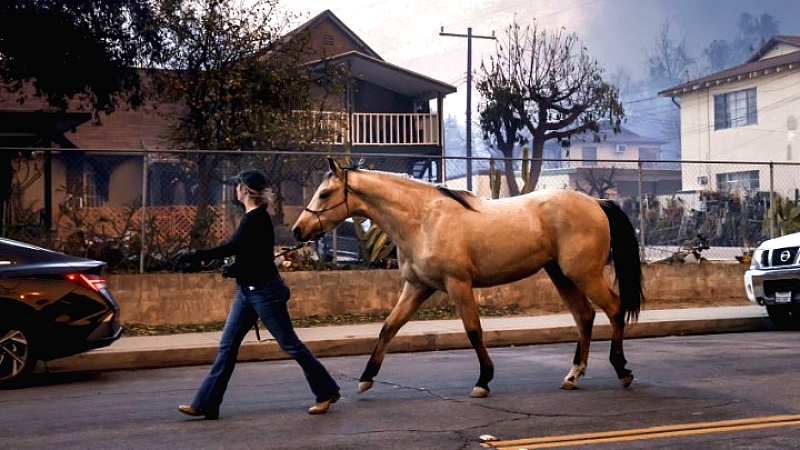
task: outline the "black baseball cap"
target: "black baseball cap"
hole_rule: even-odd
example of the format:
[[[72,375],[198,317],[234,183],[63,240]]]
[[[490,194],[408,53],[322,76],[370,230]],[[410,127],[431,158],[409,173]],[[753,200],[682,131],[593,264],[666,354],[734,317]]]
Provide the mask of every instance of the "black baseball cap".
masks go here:
[[[234,185],[240,183],[255,191],[261,191],[267,188],[267,182],[263,173],[256,169],[244,169],[235,176],[230,178],[229,182]]]

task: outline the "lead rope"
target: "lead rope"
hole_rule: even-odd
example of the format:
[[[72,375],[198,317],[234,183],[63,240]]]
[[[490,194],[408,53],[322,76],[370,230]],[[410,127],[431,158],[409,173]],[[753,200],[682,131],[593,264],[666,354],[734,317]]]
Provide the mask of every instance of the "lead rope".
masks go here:
[[[349,190],[347,181],[348,169],[343,169],[344,179],[344,197],[342,201],[331,207],[318,210],[312,210],[307,207],[304,208],[304,210],[314,214],[318,221],[320,228],[321,234],[324,234],[324,227],[321,221],[320,213],[334,209],[344,204],[347,210],[347,217],[351,216],[348,203],[347,204]],[[292,247],[286,248],[281,252],[275,254],[273,258],[277,258],[286,254],[294,250],[296,250],[308,244],[308,242],[304,242]],[[256,337],[258,342],[261,342],[260,331],[258,325],[258,318],[255,322],[253,327],[255,331]]]
[[[274,254],[274,259],[281,257],[291,252],[299,249],[309,244],[309,242],[304,242],[294,246],[288,247],[283,247],[282,251]],[[258,324],[259,319],[257,319],[253,326],[256,336],[258,342],[261,342],[260,331]]]

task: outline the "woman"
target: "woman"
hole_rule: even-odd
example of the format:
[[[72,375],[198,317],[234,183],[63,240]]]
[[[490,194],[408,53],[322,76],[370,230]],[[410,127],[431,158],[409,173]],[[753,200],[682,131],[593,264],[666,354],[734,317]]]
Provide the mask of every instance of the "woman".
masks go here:
[[[241,172],[230,181],[235,182],[237,199],[245,206],[246,214],[229,242],[214,248],[186,253],[181,259],[191,261],[205,261],[236,255],[236,263],[233,269],[237,284],[237,293],[221,336],[219,352],[210,372],[204,380],[191,405],[180,405],[179,410],[188,415],[214,419],[218,417],[219,407],[236,362],[238,351],[243,338],[259,318],[285,352],[297,361],[302,368],[309,386],[316,397],[316,404],[307,410],[311,414],[323,414],[340,398],[339,387],[324,367],[297,336],[293,328],[287,307],[290,292],[279,273],[274,261],[274,232],[271,219],[267,209],[269,193],[265,176],[259,170],[249,169]]]

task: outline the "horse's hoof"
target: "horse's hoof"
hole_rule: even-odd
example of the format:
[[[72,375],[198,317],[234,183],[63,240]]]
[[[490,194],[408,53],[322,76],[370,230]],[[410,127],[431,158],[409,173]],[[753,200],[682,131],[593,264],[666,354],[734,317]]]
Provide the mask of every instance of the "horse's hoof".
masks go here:
[[[373,381],[360,381],[358,386],[359,392],[359,393],[364,392],[372,388],[373,384]]]
[[[469,397],[476,398],[484,398],[488,396],[489,394],[489,390],[485,388],[479,386],[475,386],[471,392]]]
[[[564,380],[563,380],[561,385],[560,388],[564,390],[574,390],[578,388],[577,380],[572,380],[566,379]]]
[[[622,384],[623,388],[628,388],[631,384],[634,379],[633,373],[629,373],[628,375],[620,379],[620,381]]]

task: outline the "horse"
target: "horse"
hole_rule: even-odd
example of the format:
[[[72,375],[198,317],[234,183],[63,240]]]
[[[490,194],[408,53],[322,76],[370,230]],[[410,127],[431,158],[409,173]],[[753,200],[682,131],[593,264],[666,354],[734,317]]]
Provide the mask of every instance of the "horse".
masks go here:
[[[579,379],[586,371],[595,310],[589,300],[607,315],[612,327],[610,361],[624,389],[633,382],[633,372],[627,368],[623,350],[623,334],[626,323],[637,320],[644,297],[638,239],[630,220],[616,203],[566,189],[541,190],[512,198],[484,200],[466,191],[454,190],[400,174],[340,166],[334,159],[328,158],[330,170],[292,227],[295,238],[302,242],[317,239],[351,216],[366,217],[378,225],[397,245],[403,287],[398,301],[383,324],[377,341],[359,381],[359,392],[369,391],[380,368],[391,340],[400,329],[435,291],[443,291],[455,303],[470,343],[478,355],[480,374],[469,396],[480,399],[489,395],[494,366],[485,344],[473,288],[494,286],[522,279],[544,268],[573,317],[578,329],[578,343],[571,367],[560,385],[564,389],[577,389]],[[619,295],[614,291],[604,275],[604,268],[613,261]]]

